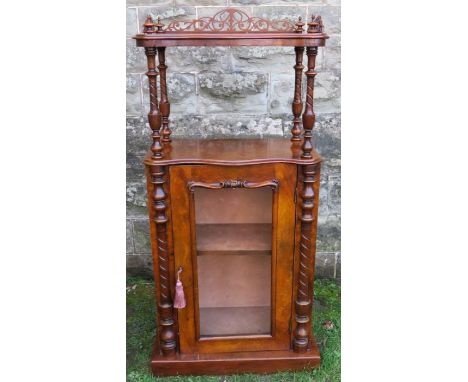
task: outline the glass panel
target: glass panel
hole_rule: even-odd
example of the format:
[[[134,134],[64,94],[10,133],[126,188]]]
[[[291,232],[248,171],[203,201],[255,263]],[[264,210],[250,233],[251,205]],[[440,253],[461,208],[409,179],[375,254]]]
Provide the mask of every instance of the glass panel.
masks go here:
[[[200,329],[200,336],[225,336],[271,334],[271,270],[272,228],[272,190],[268,187],[255,189],[222,189],[216,190],[200,188],[195,189],[196,234]]]

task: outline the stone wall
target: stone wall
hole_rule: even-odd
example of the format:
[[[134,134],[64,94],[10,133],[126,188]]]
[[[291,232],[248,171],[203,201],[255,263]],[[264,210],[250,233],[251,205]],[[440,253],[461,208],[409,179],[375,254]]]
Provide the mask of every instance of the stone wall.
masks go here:
[[[154,17],[160,16],[165,24],[173,18],[185,18],[190,19],[212,14],[226,6],[235,6],[252,15],[273,19],[288,18],[295,20],[300,14],[303,18],[316,13],[321,15],[330,38],[325,49],[320,48],[317,63],[318,74],[316,78],[315,105],[317,120],[314,130],[316,146],[324,159],[321,182],[316,277],[337,278],[341,277],[340,236],[340,187],[341,183],[340,136],[340,11],[340,0],[317,0],[313,1],[287,0],[206,0],[202,1],[184,0],[127,0],[127,270],[130,275],[152,275],[144,173],[142,159],[150,144],[150,130],[146,124],[146,114],[148,110],[148,83],[145,75],[146,61],[143,48],[137,48],[131,37],[140,31],[145,18],[149,13]],[[174,139],[178,136],[210,137],[223,136],[288,136],[292,123],[291,104],[293,96],[294,76],[294,49],[290,47],[254,47],[182,48],[167,48],[169,98],[171,103],[171,127]]]

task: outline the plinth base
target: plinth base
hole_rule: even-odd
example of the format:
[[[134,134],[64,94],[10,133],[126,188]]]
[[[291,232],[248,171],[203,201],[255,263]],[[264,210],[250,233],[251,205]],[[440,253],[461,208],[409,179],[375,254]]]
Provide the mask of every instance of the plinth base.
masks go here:
[[[312,347],[309,351],[302,353],[297,353],[292,351],[266,351],[207,354],[178,354],[172,357],[164,357],[160,355],[156,348],[152,355],[151,364],[152,373],[157,376],[194,375],[220,375],[250,373],[261,373],[266,374],[289,370],[298,370],[309,369],[320,366],[320,355],[317,346],[313,340]]]

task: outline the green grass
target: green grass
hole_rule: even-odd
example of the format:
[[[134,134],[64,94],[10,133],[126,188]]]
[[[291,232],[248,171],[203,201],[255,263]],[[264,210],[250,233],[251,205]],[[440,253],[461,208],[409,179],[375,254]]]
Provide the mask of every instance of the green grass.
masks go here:
[[[268,375],[253,375],[247,374],[223,376],[177,377],[156,378],[152,376],[149,370],[149,362],[151,350],[155,334],[155,317],[156,311],[154,297],[153,283],[147,280],[130,277],[127,281],[127,382],[153,382],[157,381],[174,382],[242,382],[246,381],[253,382],[267,382],[292,381],[297,382],[316,381],[321,382],[340,381],[340,361],[341,357],[340,344],[340,286],[333,280],[316,280],[314,291],[315,302],[313,316],[314,332],[322,358],[320,367],[311,371],[284,372]],[[334,324],[332,329],[327,329],[322,326],[325,321],[330,321]]]

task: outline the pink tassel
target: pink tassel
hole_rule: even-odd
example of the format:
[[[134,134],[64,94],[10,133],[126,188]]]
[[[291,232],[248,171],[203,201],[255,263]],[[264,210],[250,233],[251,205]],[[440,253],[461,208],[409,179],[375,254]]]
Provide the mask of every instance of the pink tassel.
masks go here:
[[[185,308],[186,304],[185,296],[182,282],[180,280],[180,273],[182,270],[182,268],[179,268],[178,273],[178,278],[177,280],[175,289],[176,289],[175,293],[174,304],[173,303],[174,308],[180,309]]]

